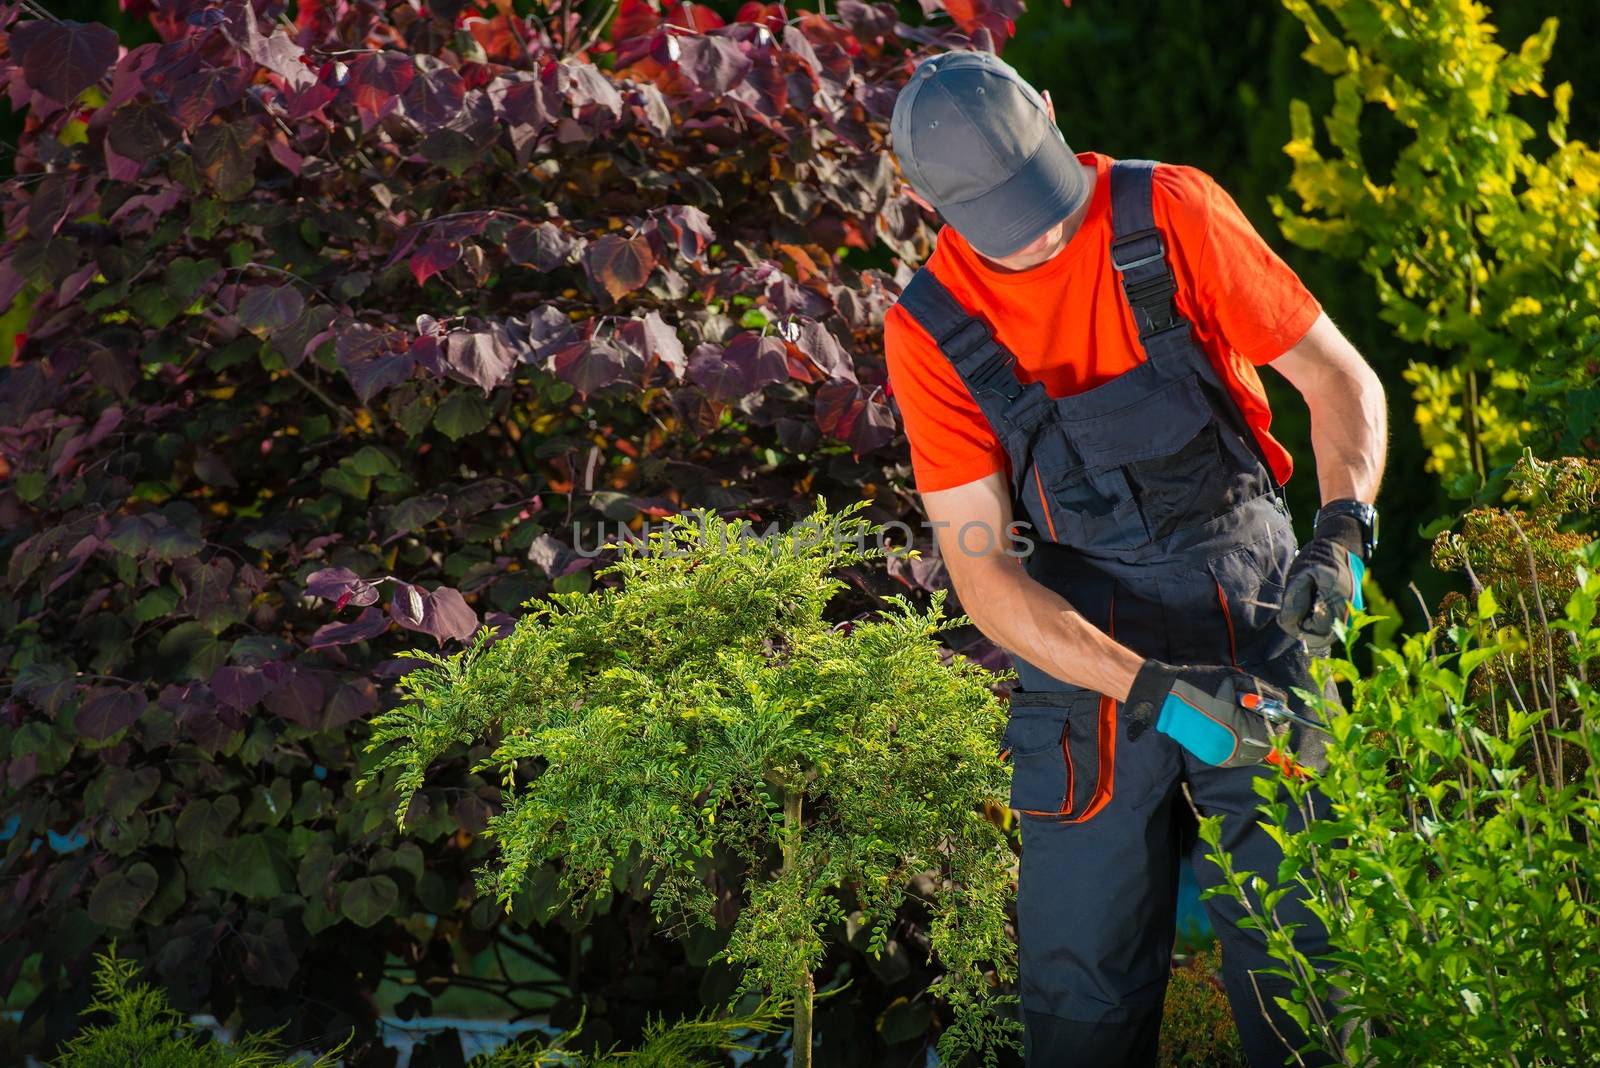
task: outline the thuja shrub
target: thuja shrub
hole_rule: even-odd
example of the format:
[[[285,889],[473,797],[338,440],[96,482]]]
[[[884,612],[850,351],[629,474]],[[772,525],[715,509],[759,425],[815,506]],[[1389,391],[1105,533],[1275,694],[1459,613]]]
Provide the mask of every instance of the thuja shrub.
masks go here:
[[[480,890],[504,903],[552,867],[562,894],[581,901],[623,892],[646,896],[658,921],[687,937],[709,931],[741,974],[734,995],[757,988],[794,999],[795,1065],[811,1063],[811,997],[830,939],[854,924],[865,930],[871,954],[883,954],[915,880],[927,896],[931,953],[945,969],[927,992],[951,1007],[939,1049],[949,1063],[976,1049],[993,1059],[1012,1026],[995,1013],[999,985],[1014,977],[1014,957],[1004,924],[1014,856],[987,809],[1004,805],[1007,776],[996,742],[1005,717],[988,670],[940,648],[942,593],[925,612],[900,599],[881,615],[833,624],[824,612],[845,583],[829,572],[880,552],[870,546],[873,528],[851,508],[831,515],[819,507],[803,525],[758,537],[748,523],[699,513],[625,546],[611,570],[620,584],[600,591],[553,594],[496,642],[485,629],[466,650],[446,656],[416,650],[421,665],[400,679],[405,701],[376,720],[371,745],[381,753],[373,775],[395,780],[404,797],[422,786],[433,763],[460,746],[489,741],[494,749],[477,766],[503,782],[503,810],[488,822],[497,851],[480,878]]]
[[[908,26],[890,6],[848,0],[813,13],[768,6],[512,4],[161,1],[135,5],[160,39],[125,50],[107,28],[56,19],[34,4],[0,6],[0,79],[23,122],[0,250],[0,305],[22,334],[0,377],[0,661],[4,666],[0,978],[32,1032],[59,1039],[82,1004],[92,948],[115,933],[129,956],[155,962],[179,1009],[290,1027],[288,1038],[370,1031],[379,980],[398,969],[416,991],[410,1013],[451,982],[486,982],[467,962],[502,936],[491,912],[459,913],[495,789],[458,765],[439,771],[412,811],[421,832],[402,844],[385,818],[393,798],[352,796],[367,717],[385,704],[405,644],[466,640],[481,624],[504,627],[526,597],[588,585],[591,562],[572,551],[572,528],[634,522],[697,505],[767,516],[816,494],[880,497],[880,516],[909,516],[909,498],[885,490],[908,471],[885,394],[877,328],[903,273],[892,257],[926,251],[928,225],[896,190],[883,142],[892,98],[920,48],[1003,40],[1016,0],[925,5],[934,25]],[[640,1025],[638,976],[658,978],[649,998],[694,1002],[697,979],[632,936],[622,915],[585,915],[586,939],[556,927],[536,955],[554,972],[609,1007],[588,1034]],[[901,582],[923,582],[927,569],[894,565]]]
[[[1600,455],[1600,184],[1600,150],[1568,135],[1572,85],[1544,86],[1544,69],[1557,35],[1553,17],[1514,49],[1499,43],[1485,4],[1396,5],[1380,0],[1285,0],[1307,31],[1306,60],[1333,79],[1333,102],[1319,134],[1308,106],[1297,100],[1291,110],[1292,187],[1298,207],[1275,203],[1286,236],[1299,245],[1355,260],[1374,280],[1384,316],[1400,338],[1438,350],[1437,362],[1414,361],[1407,371],[1430,469],[1459,497],[1471,497],[1491,473],[1514,462],[1524,443],[1542,455]],[[1528,119],[1541,114],[1542,130]]]
[[[1572,648],[1572,668],[1545,701],[1481,676],[1518,636],[1494,625],[1499,608],[1486,589],[1472,623],[1451,627],[1448,651],[1439,650],[1437,629],[1408,636],[1399,648],[1374,650],[1375,671],[1360,679],[1346,660],[1329,663],[1353,685],[1349,712],[1328,708],[1333,739],[1320,786],[1332,802],[1330,816],[1296,832],[1283,829],[1289,804],[1303,805],[1309,781],[1289,781],[1287,801],[1269,801],[1262,809],[1287,858],[1277,873],[1237,871],[1218,846],[1220,827],[1208,819],[1201,830],[1228,877],[1222,891],[1248,903],[1249,923],[1266,930],[1271,953],[1297,985],[1293,1000],[1280,999],[1321,1048],[1348,1065],[1507,1063],[1557,1066],[1589,1061],[1600,1040],[1592,1001],[1600,987],[1600,854],[1593,848],[1600,820],[1600,697],[1589,680],[1600,654],[1600,542],[1576,553],[1572,594],[1549,627],[1554,638]],[[1329,929],[1332,953],[1314,961],[1297,952],[1275,911],[1285,878],[1298,885]],[[1557,739],[1583,752],[1582,774],[1561,775]],[[1339,1008],[1330,1018],[1319,1007],[1332,993]],[[1522,759],[1529,747],[1543,752],[1538,763]]]

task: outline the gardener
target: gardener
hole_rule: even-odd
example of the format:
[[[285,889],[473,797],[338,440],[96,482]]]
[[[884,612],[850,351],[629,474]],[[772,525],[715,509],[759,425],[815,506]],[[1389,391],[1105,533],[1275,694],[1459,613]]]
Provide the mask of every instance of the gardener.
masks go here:
[[[1218,814],[1235,866],[1275,878],[1280,854],[1257,822],[1254,779],[1320,765],[1320,734],[1295,724],[1286,739],[1293,758],[1268,767],[1269,721],[1244,705],[1310,684],[1309,654],[1327,649],[1334,621],[1345,617],[1376,540],[1374,500],[1385,455],[1385,399],[1375,375],[1216,183],[1195,169],[1072,153],[1055,125],[1053,105],[992,54],[941,55],[920,64],[894,106],[891,143],[912,197],[944,218],[935,251],[886,318],[889,375],[910,442],[917,485],[957,593],[978,628],[1013,655],[1019,678],[1004,743],[1013,764],[1012,806],[1023,813],[1018,936],[1027,1058],[1029,1065],[1154,1065],[1173,940],[1179,850],[1190,848],[1202,886],[1220,881],[1189,813]],[[1289,984],[1256,970],[1275,967],[1261,934],[1237,926],[1243,910],[1220,895],[1205,902],[1223,947],[1224,982],[1251,1065],[1281,1065],[1303,1033],[1273,1002]],[[1298,551],[1282,489],[1292,459],[1269,432],[1270,413],[1256,366],[1277,369],[1308,401],[1322,503],[1310,542]],[[1327,949],[1322,928],[1292,896],[1277,908],[1307,954]],[[1018,554],[1011,533],[1025,523],[1033,551]]]

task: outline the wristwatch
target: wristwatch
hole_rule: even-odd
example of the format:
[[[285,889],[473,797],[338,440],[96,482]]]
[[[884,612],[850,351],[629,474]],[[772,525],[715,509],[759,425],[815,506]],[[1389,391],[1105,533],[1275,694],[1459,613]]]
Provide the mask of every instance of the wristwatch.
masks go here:
[[[1317,511],[1313,525],[1314,530],[1319,527],[1325,518],[1336,516],[1346,516],[1355,520],[1360,526],[1362,532],[1363,550],[1363,561],[1370,561],[1378,542],[1378,513],[1376,507],[1372,504],[1351,499],[1341,499],[1326,503]]]

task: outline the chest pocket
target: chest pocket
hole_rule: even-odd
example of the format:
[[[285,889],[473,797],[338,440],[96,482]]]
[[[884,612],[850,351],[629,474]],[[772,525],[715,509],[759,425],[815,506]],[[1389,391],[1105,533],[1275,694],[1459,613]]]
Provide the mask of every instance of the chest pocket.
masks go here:
[[[1094,390],[1059,403],[1035,439],[1030,472],[1019,492],[1031,520],[1054,541],[1080,549],[1133,550],[1193,523],[1204,521],[1231,508],[1227,488],[1235,466],[1228,461],[1210,403],[1194,373],[1188,373],[1148,391],[1130,380],[1120,392],[1137,398],[1121,404],[1107,406]],[[1124,386],[1122,378],[1099,388]]]

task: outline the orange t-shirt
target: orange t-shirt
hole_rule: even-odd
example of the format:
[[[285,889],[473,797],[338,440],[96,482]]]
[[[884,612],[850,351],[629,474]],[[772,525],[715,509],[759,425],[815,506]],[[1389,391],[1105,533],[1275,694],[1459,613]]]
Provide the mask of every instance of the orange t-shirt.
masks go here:
[[[1302,338],[1322,311],[1315,298],[1255,231],[1226,192],[1204,173],[1188,166],[1162,165],[1153,172],[1154,211],[1178,285],[1177,308],[1236,399],[1280,482],[1293,470],[1289,453],[1269,433],[1271,414],[1256,367],[1280,356]],[[1054,258],[1026,271],[1004,272],[990,266],[949,226],[942,227],[927,266],[966,310],[986,321],[996,338],[1016,355],[1019,378],[1042,381],[1051,397],[1070,395],[1112,379],[1143,360],[1137,328],[1108,253],[1112,234],[1109,181],[1110,157],[1084,152],[1077,158],[1096,167],[1097,179],[1090,206],[1077,233]],[[959,375],[908,311],[896,304],[885,318],[885,344],[890,387],[904,421],[919,491],[949,489],[1009,468],[1007,455]]]

